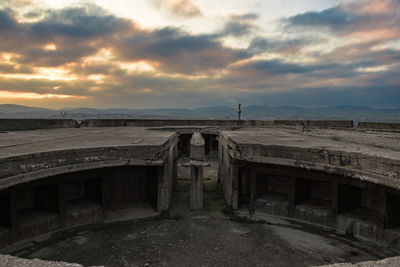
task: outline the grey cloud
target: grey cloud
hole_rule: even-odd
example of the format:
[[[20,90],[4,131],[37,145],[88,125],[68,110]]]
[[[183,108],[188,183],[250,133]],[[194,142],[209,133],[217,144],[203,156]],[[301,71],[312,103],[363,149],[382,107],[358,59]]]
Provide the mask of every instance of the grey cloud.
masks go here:
[[[153,0],[153,2],[157,8],[165,9],[175,16],[179,17],[188,18],[200,16],[203,16],[202,12],[199,7],[190,0]]]
[[[225,24],[224,26],[217,34],[218,37],[229,36],[229,35],[237,37],[250,34],[256,27],[254,24],[254,20],[258,19],[258,15],[253,13],[246,13],[248,14],[236,15],[232,15],[229,19]]]
[[[396,11],[400,6],[398,3],[388,0],[387,4],[391,5],[391,10],[386,12],[368,13],[362,13],[358,12],[364,5],[369,3],[369,1],[361,1],[344,4],[318,12],[308,12],[300,14],[284,19],[283,20],[287,28],[296,28],[300,27],[319,30],[322,28],[330,29],[332,32],[340,35],[344,35],[359,31],[369,31],[379,29],[391,29],[396,31],[400,26],[400,19]]]
[[[306,37],[294,39],[269,39],[261,37],[255,37],[251,42],[248,48],[249,51],[256,54],[267,52],[283,52],[286,50],[290,50],[297,51],[306,46],[310,44],[319,42],[323,42],[324,40],[320,38],[310,38]]]
[[[129,29],[130,23],[126,20],[118,18],[112,15],[108,15],[104,10],[92,4],[87,4],[83,6],[74,8],[67,8],[59,10],[51,10],[47,11],[47,16],[42,20],[36,23],[32,23],[30,26],[30,31],[34,37],[46,37],[63,36],[71,38],[80,38],[89,39],[98,36],[105,36]]]
[[[333,8],[327,9],[320,12],[308,12],[301,14],[296,15],[287,19],[287,21],[290,25],[297,26],[304,26],[317,27],[326,26],[335,29],[340,29],[344,27],[349,24],[356,19],[355,15],[344,11],[344,10],[339,7],[335,7]]]
[[[224,46],[217,40],[215,35],[195,35],[184,32],[176,28],[167,27],[160,29],[146,31],[138,28],[130,21],[110,15],[97,6],[88,4],[81,7],[69,8],[58,10],[47,10],[43,19],[33,23],[19,23],[13,18],[11,10],[3,10],[0,14],[0,29],[4,29],[3,34],[0,30],[0,37],[8,41],[0,43],[0,51],[5,51],[17,53],[21,55],[17,62],[39,66],[59,66],[66,63],[78,61],[82,58],[96,53],[99,48],[107,47],[111,49],[118,55],[122,61],[131,60],[146,60],[158,62],[164,71],[185,73],[204,72],[225,68],[230,64],[242,59],[251,57],[251,53],[245,50],[228,48]],[[57,50],[43,50],[44,44],[53,43],[57,46]]]
[[[137,33],[130,37],[120,40],[115,49],[119,53],[122,58],[132,60],[148,60],[160,62],[164,70],[169,71],[174,71],[186,73],[201,72],[213,70],[226,67],[232,63],[242,59],[251,57],[251,54],[244,50],[234,49],[225,47],[211,36],[207,35],[191,35],[174,28],[166,28],[148,32],[143,32]]]

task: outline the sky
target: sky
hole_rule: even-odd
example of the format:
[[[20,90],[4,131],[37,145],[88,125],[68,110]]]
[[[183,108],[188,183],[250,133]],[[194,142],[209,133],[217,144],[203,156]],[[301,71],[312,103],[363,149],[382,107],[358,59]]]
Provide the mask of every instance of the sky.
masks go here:
[[[0,104],[8,103],[60,109],[68,107],[119,108],[192,108],[208,106],[236,106],[238,102],[245,106],[254,105],[315,107],[339,105],[361,105],[382,108],[400,108],[400,0],[170,0],[100,0],[96,1],[50,0],[0,0]]]

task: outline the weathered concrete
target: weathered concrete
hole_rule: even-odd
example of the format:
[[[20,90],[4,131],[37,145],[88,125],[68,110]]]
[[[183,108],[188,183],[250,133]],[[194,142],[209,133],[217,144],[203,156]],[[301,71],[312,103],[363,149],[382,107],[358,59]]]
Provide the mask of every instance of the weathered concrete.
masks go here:
[[[391,258],[386,258],[381,260],[375,261],[371,261],[359,262],[354,264],[350,263],[340,263],[329,265],[322,265],[325,267],[396,267],[400,266],[400,257],[389,257]]]
[[[8,255],[0,255],[0,266],[5,267],[17,267],[15,266],[22,267],[83,267],[83,266],[79,264],[62,262],[51,261],[47,261],[36,259],[32,259],[34,260],[20,258]]]
[[[129,165],[149,165],[162,166],[164,162],[168,158],[170,146],[174,147],[179,139],[175,133],[167,132],[149,131],[139,128],[125,127],[127,128],[83,128],[42,130],[0,133],[0,189],[9,187],[18,184],[54,175],[76,171],[106,167]]]
[[[81,125],[84,127],[110,127],[125,126],[148,127],[154,127],[177,126],[206,126],[229,127],[268,127],[273,125],[273,121],[249,120],[174,120],[142,119],[92,119],[90,120],[84,120]]]
[[[178,135],[172,132],[149,131],[141,128],[78,128],[9,132],[1,133],[0,146],[0,187],[1,199],[10,203],[1,205],[1,209],[7,218],[0,220],[0,227],[7,229],[0,232],[0,247],[68,227],[95,223],[105,219],[106,210],[124,208],[132,202],[149,202],[156,211],[169,210],[172,199],[173,187],[176,166]]]
[[[390,227],[397,222],[396,210],[387,208],[389,204],[387,196],[392,190],[396,191],[400,189],[400,152],[399,133],[387,133],[312,129],[306,132],[293,129],[271,129],[228,131],[220,133],[220,174],[223,180],[225,202],[234,209],[248,209],[249,216],[266,214],[287,217],[306,222],[331,227],[344,234],[350,234],[358,239],[386,246],[397,246],[396,240],[399,236],[399,230]],[[277,182],[284,176],[289,178],[289,183],[281,183],[281,186],[288,188],[289,192],[280,190]],[[270,181],[269,185],[264,181]]]
[[[66,128],[74,128],[78,126],[75,120],[69,119],[0,119],[0,131],[9,131],[26,130],[43,129]]]
[[[273,123],[274,126],[294,126],[298,127],[306,125],[310,127],[316,127],[337,128],[353,128],[353,121],[351,120],[274,120]]]
[[[400,130],[400,123],[396,123],[378,122],[358,122],[358,128],[363,129],[367,129],[384,130]]]
[[[192,136],[190,146],[190,158],[193,160],[197,160],[201,161],[205,159],[205,146],[204,148],[205,143],[203,138],[200,134],[199,132],[194,132]]]
[[[336,173],[359,179],[400,189],[400,143],[398,140],[372,133],[368,134],[368,141],[360,140],[357,144],[345,139],[336,138],[334,130],[330,131],[330,136],[320,134],[319,130],[304,134],[290,130],[276,129],[265,129],[261,131],[239,131],[221,132],[219,141],[225,143],[225,149],[230,151],[230,156],[238,160],[282,165],[309,169],[320,170],[330,173]],[[378,142],[389,144],[390,148],[375,145],[375,140]]]
[[[398,229],[400,218],[396,203],[400,200],[400,132],[366,131],[350,129],[352,121],[310,121],[310,128],[303,132],[296,122],[287,122],[293,126],[280,129],[268,122],[258,121],[166,121],[158,120],[94,120],[83,125],[91,127],[11,132],[0,132],[0,200],[11,201],[1,206],[3,211],[12,210],[6,219],[0,220],[0,246],[58,229],[103,221],[110,209],[118,209],[134,200],[140,205],[142,201],[160,211],[170,209],[177,166],[179,133],[189,134],[197,129],[205,134],[214,135],[220,131],[217,144],[219,165],[218,175],[224,191],[225,202],[233,208],[243,210],[244,205],[249,216],[272,215],[324,226],[343,234],[348,234],[360,240],[374,243],[381,246],[400,247],[400,233]],[[197,181],[191,190],[196,200],[191,209],[199,209],[199,203],[203,204],[201,182],[205,143],[198,132],[191,145],[191,163],[192,181]],[[77,173],[85,170],[101,170],[91,177],[59,177],[68,173]],[[136,127],[91,128],[95,125],[102,126],[112,125],[117,126],[139,125],[147,127],[160,125],[159,132]],[[42,192],[57,192],[52,196],[41,198]],[[219,123],[229,129],[248,127],[235,131],[222,129]],[[44,203],[54,203],[58,204],[54,208]],[[326,129],[335,127],[349,129],[345,130]],[[213,150],[209,138],[208,149]],[[80,179],[85,182],[72,184]],[[149,199],[157,203],[145,202]],[[138,166],[128,170],[129,166]]]
[[[203,208],[203,168],[205,157],[205,143],[203,138],[199,132],[195,132],[192,136],[190,144],[190,161],[191,175],[190,196],[191,209],[195,210],[199,210]]]

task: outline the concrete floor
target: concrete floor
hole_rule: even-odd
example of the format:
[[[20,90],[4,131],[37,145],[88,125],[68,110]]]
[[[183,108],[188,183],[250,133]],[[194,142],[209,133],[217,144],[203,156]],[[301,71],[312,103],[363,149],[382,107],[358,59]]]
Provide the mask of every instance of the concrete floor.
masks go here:
[[[281,220],[266,224],[238,222],[230,219],[220,212],[223,202],[220,196],[214,193],[206,193],[205,198],[205,210],[198,212],[190,212],[189,207],[189,197],[187,193],[175,193],[173,208],[168,216],[108,224],[91,231],[82,231],[63,239],[56,239],[39,242],[23,251],[19,251],[18,256],[79,263],[88,266],[237,266],[300,266],[321,265],[339,262],[355,262],[378,259],[376,254],[371,254],[366,250],[348,241],[344,242],[326,232],[310,229]]]

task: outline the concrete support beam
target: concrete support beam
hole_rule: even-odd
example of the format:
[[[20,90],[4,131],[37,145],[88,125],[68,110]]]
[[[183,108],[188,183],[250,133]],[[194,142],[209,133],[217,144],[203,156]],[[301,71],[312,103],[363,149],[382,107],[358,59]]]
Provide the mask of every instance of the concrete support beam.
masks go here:
[[[205,142],[203,138],[199,132],[194,132],[196,133],[193,133],[190,144],[190,159],[193,160],[204,161],[205,157]]]
[[[203,208],[203,166],[207,165],[204,163],[205,157],[205,142],[203,138],[199,132],[195,132],[192,136],[190,144],[190,162],[191,174],[190,197],[190,205],[192,210],[198,210]]]
[[[294,212],[296,203],[296,177],[292,175],[292,176],[289,177],[289,192],[288,196],[289,200],[289,207],[288,212],[289,216],[294,216]]]
[[[255,208],[255,203],[257,195],[257,173],[255,170],[251,170],[250,183],[250,207],[249,207],[251,212],[254,212]]]
[[[203,185],[202,181],[203,177],[203,166],[199,165],[191,164],[191,175],[190,196],[190,206],[192,210],[199,210],[203,208]]]
[[[18,222],[17,221],[17,209],[16,192],[15,188],[11,188],[10,191],[10,222],[11,234],[11,238],[10,242],[14,242],[17,241]]]
[[[59,221],[60,227],[65,227],[66,212],[65,195],[65,184],[64,180],[62,180],[59,182],[58,191],[59,191],[58,198],[58,209]]]
[[[335,219],[338,212],[338,185],[336,182],[332,182],[331,185],[332,194],[331,197],[332,198],[331,205],[331,211],[332,223],[333,223]]]

